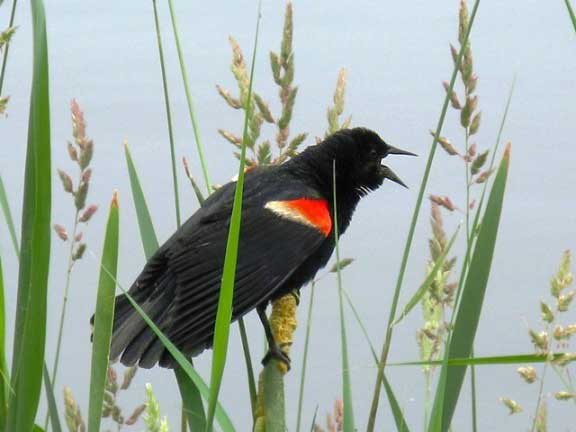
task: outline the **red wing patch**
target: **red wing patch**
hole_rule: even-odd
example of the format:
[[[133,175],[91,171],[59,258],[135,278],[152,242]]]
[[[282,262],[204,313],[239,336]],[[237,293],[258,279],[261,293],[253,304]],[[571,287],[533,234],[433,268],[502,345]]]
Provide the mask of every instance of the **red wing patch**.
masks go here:
[[[281,201],[271,201],[266,204],[265,207],[280,216],[315,228],[319,230],[326,236],[330,233],[332,226],[332,222],[327,201],[322,199],[302,198],[298,199]]]

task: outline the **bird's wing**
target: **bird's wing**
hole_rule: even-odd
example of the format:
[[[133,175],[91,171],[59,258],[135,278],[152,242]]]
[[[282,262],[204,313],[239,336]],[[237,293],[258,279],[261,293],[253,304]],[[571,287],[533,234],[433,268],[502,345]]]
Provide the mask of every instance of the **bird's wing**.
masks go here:
[[[313,191],[303,187],[284,187],[280,193],[276,187],[264,188],[255,192],[249,188],[243,208],[233,301],[233,320],[238,318],[270,298],[275,292],[307,258],[317,250],[331,232],[332,224],[328,203]],[[159,318],[159,324],[175,344],[186,354],[194,355],[211,346],[212,342],[230,218],[231,200],[223,198],[199,212],[161,250],[166,271],[170,276],[162,290],[173,292],[170,304],[161,303],[165,309]],[[141,341],[133,346],[142,366],[150,366],[159,361],[161,365],[171,365],[171,359],[160,342],[150,336],[140,335]],[[125,355],[134,359],[135,355],[129,348]],[[154,301],[152,294],[147,301]]]

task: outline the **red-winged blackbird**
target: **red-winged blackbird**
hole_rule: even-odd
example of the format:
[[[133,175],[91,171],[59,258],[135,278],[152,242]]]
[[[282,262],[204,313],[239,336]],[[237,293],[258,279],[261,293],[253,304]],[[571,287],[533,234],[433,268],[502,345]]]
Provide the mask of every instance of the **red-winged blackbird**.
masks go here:
[[[319,269],[325,266],[335,247],[333,213],[333,166],[335,162],[338,229],[341,234],[345,232],[359,200],[369,192],[376,189],[387,179],[405,186],[390,168],[381,164],[382,159],[391,154],[414,155],[388,145],[374,132],[361,127],[337,132],[279,166],[259,166],[247,172],[245,178],[240,239],[233,302],[233,321],[256,308],[265,329],[269,345],[269,355],[290,362],[274,341],[265,312],[268,302],[300,288],[312,279]],[[148,262],[128,292],[157,325],[186,356],[194,356],[212,346],[223,264],[236,183],[230,182],[211,195],[197,212],[165,242]],[[110,359],[120,358],[123,364],[149,368],[158,363],[164,367],[173,367],[176,363],[164,346],[123,295],[119,295],[116,301]]]

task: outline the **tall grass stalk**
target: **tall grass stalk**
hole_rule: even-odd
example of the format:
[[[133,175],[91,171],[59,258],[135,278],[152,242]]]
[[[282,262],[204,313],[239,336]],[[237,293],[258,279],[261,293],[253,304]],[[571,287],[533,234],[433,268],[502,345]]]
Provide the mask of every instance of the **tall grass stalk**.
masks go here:
[[[11,386],[6,427],[7,431],[27,431],[33,429],[38,407],[42,382],[46,333],[46,313],[51,234],[50,227],[51,203],[51,157],[48,49],[44,6],[42,0],[32,0],[33,54],[33,68],[29,118],[22,220],[22,244],[19,269],[17,305],[15,326]]]
[[[462,59],[465,47],[468,41],[473,25],[480,0],[475,0],[470,18],[469,25],[457,57],[441,111],[440,117],[436,128],[432,144],[416,202],[398,276],[385,333],[385,340],[381,352],[380,359],[368,422],[367,431],[373,432],[375,428],[381,385],[383,378],[384,370],[388,357],[393,331],[392,324],[394,320],[408,259],[421,206],[438,142],[438,137],[440,137],[451,95]]]
[[[212,188],[209,176],[201,139],[194,109],[186,68],[181,46],[176,15],[173,4],[173,0],[168,0],[171,20],[179,61],[182,78],[184,86],[190,120],[192,125],[197,148],[198,155],[200,160],[207,192],[210,194]]]
[[[314,279],[311,284],[309,305],[307,315],[306,327],[303,356],[302,365],[299,388],[298,405],[297,411],[296,432],[300,432],[302,415],[302,409],[304,397],[304,391],[306,375],[308,356],[310,337],[312,322],[314,300],[315,284]]]
[[[348,356],[348,350],[346,330],[343,300],[343,291],[341,275],[341,265],[336,265],[337,274],[337,278],[339,301],[341,340],[342,367],[343,399],[343,432],[352,432],[355,430],[354,421],[353,406],[352,389],[350,379],[350,372]],[[340,263],[339,240],[338,223],[336,181],[336,163],[333,159],[333,171],[332,175],[333,185],[333,217],[334,225],[333,227],[334,233],[336,257],[337,263]]]
[[[565,2],[573,27],[576,33],[576,15],[572,6],[570,2],[570,0],[565,0]],[[1,91],[1,87],[0,89]]]
[[[180,205],[179,196],[176,163],[174,139],[169,93],[167,82],[164,55],[161,33],[158,16],[157,4],[157,0],[152,0],[153,6],[155,27],[157,39],[159,57],[161,68],[163,90],[169,139],[173,181],[174,197],[175,209],[177,226],[180,227],[181,223]]]
[[[232,308],[240,232],[242,209],[243,188],[245,171],[246,145],[248,138],[248,127],[251,116],[252,98],[252,91],[261,16],[261,2],[258,7],[248,90],[245,113],[243,135],[240,157],[238,176],[236,184],[225,257],[214,332],[213,353],[211,375],[211,389],[207,412],[206,432],[211,431],[214,418],[214,414],[226,361],[229,335],[229,329],[232,316]]]
[[[4,47],[2,63],[0,74],[0,96],[2,93],[3,87],[9,51],[10,43],[9,41]],[[16,10],[17,0],[13,0],[8,27],[13,27],[14,25],[15,14]]]

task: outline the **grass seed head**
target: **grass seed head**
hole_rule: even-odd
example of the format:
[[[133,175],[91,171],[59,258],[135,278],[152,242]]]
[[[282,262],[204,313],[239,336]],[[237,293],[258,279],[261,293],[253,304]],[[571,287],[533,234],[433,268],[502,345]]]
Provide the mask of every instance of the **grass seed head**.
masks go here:
[[[525,367],[520,367],[516,370],[519,374],[527,383],[531,383],[535,382],[537,378],[537,374],[535,368],[531,366],[527,366]]]
[[[511,415],[519,413],[523,411],[523,409],[518,402],[509,398],[500,397],[500,401],[509,409],[509,414]]]

